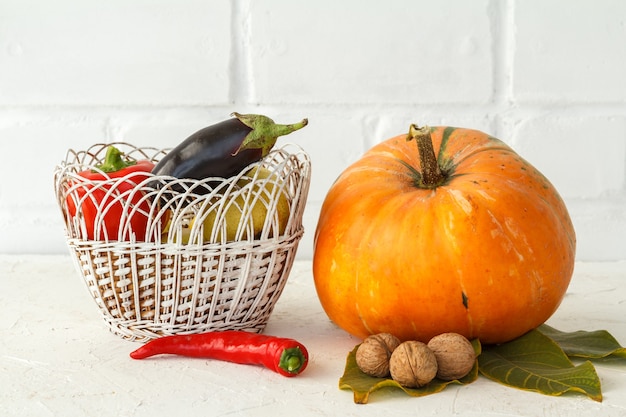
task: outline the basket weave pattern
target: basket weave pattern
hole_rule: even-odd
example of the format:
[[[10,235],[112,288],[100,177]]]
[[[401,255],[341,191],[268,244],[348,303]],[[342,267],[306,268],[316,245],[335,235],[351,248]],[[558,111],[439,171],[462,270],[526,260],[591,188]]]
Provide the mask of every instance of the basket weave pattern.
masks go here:
[[[109,328],[124,339],[143,341],[164,335],[223,330],[242,330],[259,332],[263,330],[288,278],[303,231],[302,217],[310,179],[310,162],[306,154],[279,149],[263,160],[264,167],[274,173],[271,197],[263,199],[253,192],[257,177],[248,180],[243,188],[236,185],[241,176],[224,181],[184,181],[151,175],[132,190],[110,199],[106,205],[122,204],[124,208],[118,230],[107,230],[102,216],[94,221],[96,231],[106,230],[103,235],[111,239],[93,240],[86,237],[85,216],[70,214],[68,200],[78,207],[93,194],[88,191],[77,196],[80,180],[76,174],[95,165],[103,156],[107,145],[99,144],[84,152],[68,151],[68,158],[55,169],[55,188],[59,205],[66,225],[67,243],[78,270]],[[261,233],[253,233],[253,218],[247,204],[240,211],[241,216],[236,241],[226,241],[226,211],[238,195],[248,203],[264,204],[268,213]],[[131,157],[158,160],[166,151],[139,147],[117,142],[115,146]],[[278,227],[277,202],[281,194],[288,197],[290,210],[286,227],[281,234]],[[144,241],[138,241],[131,225],[134,214],[148,217]],[[207,232],[204,222],[197,220],[190,231],[184,220],[191,218],[205,220],[211,210],[217,210],[214,226]],[[129,178],[105,180],[107,190],[115,189],[117,184]],[[140,191],[142,195],[141,205],[128,202],[138,200],[133,193]],[[91,190],[102,185],[89,184],[85,189]],[[181,239],[183,232],[188,236],[188,242]],[[109,207],[99,207],[100,211],[108,212]],[[204,192],[196,193],[200,186]]]

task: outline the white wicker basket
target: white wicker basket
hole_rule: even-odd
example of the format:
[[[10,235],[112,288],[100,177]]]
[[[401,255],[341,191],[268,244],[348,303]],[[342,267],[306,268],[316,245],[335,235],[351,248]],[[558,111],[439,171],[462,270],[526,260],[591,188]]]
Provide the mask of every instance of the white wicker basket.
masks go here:
[[[123,338],[143,341],[164,335],[234,329],[258,332],[263,330],[288,278],[303,231],[302,218],[310,181],[310,159],[300,148],[290,146],[275,150],[254,166],[262,167],[268,175],[250,174],[248,170],[231,179],[182,180],[149,174],[134,175],[100,181],[87,181],[77,173],[95,167],[103,158],[109,144],[97,144],[84,151],[68,151],[66,158],[55,170],[54,182],[58,203],[65,222],[68,246],[77,268],[110,329]],[[138,148],[126,143],[112,143],[129,158],[157,161],[168,152],[152,148]],[[120,219],[117,230],[107,230],[107,216],[112,214]],[[260,207],[265,216],[260,231],[252,207]],[[227,214],[234,211],[240,218],[234,229],[232,218],[227,222]],[[89,206],[94,207],[102,200],[95,217],[85,213]],[[285,215],[285,201],[289,206]],[[138,223],[141,230],[134,230]]]

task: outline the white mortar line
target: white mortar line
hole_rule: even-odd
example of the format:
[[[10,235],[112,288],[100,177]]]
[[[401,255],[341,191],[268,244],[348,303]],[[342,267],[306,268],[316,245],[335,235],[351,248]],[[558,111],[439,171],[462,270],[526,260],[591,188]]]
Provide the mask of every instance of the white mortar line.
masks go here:
[[[255,97],[252,70],[252,63],[250,43],[250,27],[251,23],[250,14],[250,4],[249,0],[236,0],[232,2],[231,19],[231,46],[230,69],[230,86],[229,99],[234,104],[243,104],[248,103]]]
[[[511,0],[492,0],[490,4],[490,11],[491,27],[493,43],[492,55],[493,59],[493,101],[496,112],[494,115],[497,127],[496,136],[504,133],[501,115],[511,111],[513,107],[513,77],[515,37],[514,2]]]

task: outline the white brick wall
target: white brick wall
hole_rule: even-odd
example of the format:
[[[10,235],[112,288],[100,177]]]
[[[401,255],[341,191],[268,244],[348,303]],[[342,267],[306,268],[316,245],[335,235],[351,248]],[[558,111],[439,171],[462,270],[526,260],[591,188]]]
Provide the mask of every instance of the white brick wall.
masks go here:
[[[231,111],[264,113],[283,123],[309,117],[310,126],[286,140],[299,142],[312,156],[314,172],[305,219],[307,230],[298,256],[303,259],[311,257],[313,234],[321,201],[335,177],[372,144],[406,131],[410,123],[464,126],[484,130],[506,141],[551,179],[567,202],[578,233],[578,260],[626,260],[626,2],[619,0],[485,0],[463,1],[390,0],[382,2],[356,0],[303,2],[268,0],[143,0],[139,1],[107,0],[1,0],[0,9],[0,176],[0,252],[65,253],[63,231],[52,188],[52,170],[70,148],[80,149],[101,141],[125,140],[139,145],[172,146],[199,128],[228,117]]]

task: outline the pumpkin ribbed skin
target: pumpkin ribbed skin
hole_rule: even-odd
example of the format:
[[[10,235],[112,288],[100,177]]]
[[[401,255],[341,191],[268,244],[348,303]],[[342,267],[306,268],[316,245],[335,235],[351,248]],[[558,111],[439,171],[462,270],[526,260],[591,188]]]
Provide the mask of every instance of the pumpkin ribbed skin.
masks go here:
[[[434,126],[431,131],[432,144],[439,166],[447,179],[434,188],[420,188],[410,167],[420,173],[420,159],[415,142],[406,140],[406,135],[397,136],[375,146],[342,173],[330,189],[322,206],[315,237],[313,268],[316,290],[322,306],[331,320],[349,333],[362,338],[381,332],[391,333],[400,339],[425,341],[446,331],[460,333],[469,339],[478,338],[485,344],[507,342],[544,323],[557,309],[567,289],[573,272],[576,242],[573,226],[564,203],[551,183],[531,165],[500,140],[475,130]]]

